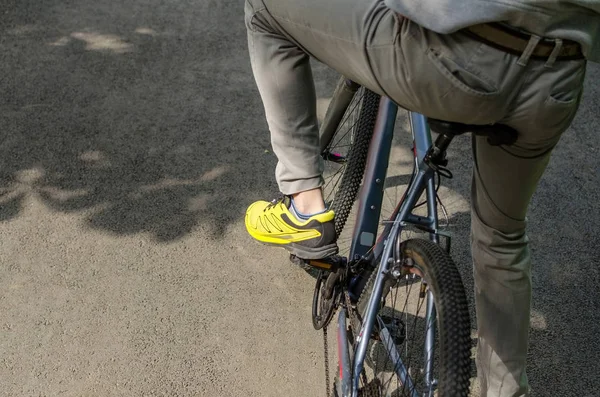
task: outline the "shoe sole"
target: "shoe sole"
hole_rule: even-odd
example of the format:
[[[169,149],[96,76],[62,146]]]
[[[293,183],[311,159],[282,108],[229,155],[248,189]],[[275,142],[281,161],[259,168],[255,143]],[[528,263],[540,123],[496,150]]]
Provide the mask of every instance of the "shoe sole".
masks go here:
[[[339,250],[338,245],[334,243],[322,247],[312,248],[303,246],[296,243],[291,243],[282,247],[292,254],[293,254],[302,259],[312,260],[321,259],[337,254]]]
[[[336,243],[331,244],[321,247],[312,248],[303,246],[299,244],[295,243],[284,244],[286,245],[265,242],[261,242],[262,244],[270,246],[282,248],[301,259],[312,260],[322,259],[336,254],[340,251]]]

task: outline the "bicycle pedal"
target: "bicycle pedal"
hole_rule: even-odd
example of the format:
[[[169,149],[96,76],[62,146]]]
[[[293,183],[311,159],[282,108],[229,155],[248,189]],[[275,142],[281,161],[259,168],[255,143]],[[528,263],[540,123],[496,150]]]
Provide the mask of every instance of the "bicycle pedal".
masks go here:
[[[318,269],[326,271],[333,272],[337,271],[340,267],[344,265],[345,260],[340,256],[336,255],[316,260],[309,260],[300,258],[290,253],[290,260],[293,263],[302,267],[307,266]]]

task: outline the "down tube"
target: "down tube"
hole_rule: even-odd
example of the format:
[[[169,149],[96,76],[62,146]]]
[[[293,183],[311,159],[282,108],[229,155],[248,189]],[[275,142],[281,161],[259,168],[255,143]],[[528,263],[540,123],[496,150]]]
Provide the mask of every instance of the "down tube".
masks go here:
[[[366,256],[374,245],[379,222],[379,218],[383,196],[383,190],[391,148],[395,123],[398,107],[388,97],[382,97],[380,102],[379,109],[374,131],[369,150],[363,184],[359,198],[359,205],[350,254],[350,258],[358,259]]]

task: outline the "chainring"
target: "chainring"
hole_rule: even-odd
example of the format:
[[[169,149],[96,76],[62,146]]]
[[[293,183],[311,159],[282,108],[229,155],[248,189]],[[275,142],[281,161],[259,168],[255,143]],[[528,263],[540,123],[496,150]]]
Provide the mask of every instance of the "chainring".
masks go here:
[[[339,304],[341,295],[341,287],[338,281],[339,277],[341,277],[341,270],[334,272],[326,272],[321,270],[318,274],[313,296],[312,315],[313,326],[317,330],[327,326],[333,317],[335,311]]]

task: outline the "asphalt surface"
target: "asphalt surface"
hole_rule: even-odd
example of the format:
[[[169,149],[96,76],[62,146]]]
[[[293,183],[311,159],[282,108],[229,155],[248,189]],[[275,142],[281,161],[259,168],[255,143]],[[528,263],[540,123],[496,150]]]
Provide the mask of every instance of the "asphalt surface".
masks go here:
[[[273,175],[276,161],[271,151],[260,100],[249,69],[241,1],[135,0],[120,2],[104,0],[4,0],[0,8],[0,396],[160,396],[314,396],[323,395],[322,336],[311,328],[310,312],[313,278],[287,263],[286,253],[255,244],[244,232],[243,215],[246,205],[256,199],[273,197],[277,190]],[[589,65],[584,101],[573,125],[561,141],[530,208],[530,235],[534,258],[534,294],[529,371],[532,386],[537,396],[600,396],[597,380],[600,325],[599,252],[600,210],[599,129],[600,65]],[[453,252],[471,295],[472,283],[468,246],[470,153],[466,136],[453,146],[451,164],[456,177],[445,186],[454,240]],[[326,105],[336,74],[317,64],[314,69],[321,105]],[[404,151],[407,133],[400,122],[396,151]]]

